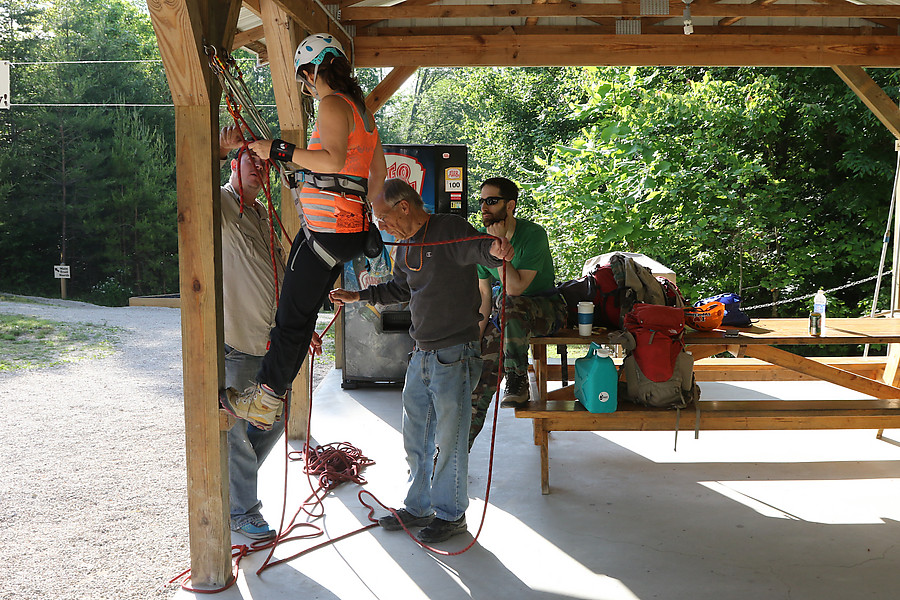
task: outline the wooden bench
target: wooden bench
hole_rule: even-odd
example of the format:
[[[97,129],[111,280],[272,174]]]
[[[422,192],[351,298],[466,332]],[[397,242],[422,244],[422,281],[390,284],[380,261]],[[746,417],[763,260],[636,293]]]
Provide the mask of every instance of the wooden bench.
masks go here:
[[[685,343],[696,359],[696,372],[700,381],[773,380],[818,380],[827,381],[869,395],[871,399],[851,400],[816,399],[784,401],[778,400],[704,401],[681,411],[644,407],[621,401],[616,412],[603,414],[588,413],[574,397],[574,385],[566,385],[548,392],[548,381],[571,380],[572,372],[566,364],[550,365],[547,359],[547,345],[583,345],[591,342],[608,343],[606,331],[596,330],[591,337],[582,337],[572,330],[564,330],[553,336],[531,339],[536,392],[535,400],[516,410],[516,417],[533,419],[534,441],[540,448],[542,493],[549,494],[549,432],[554,431],[607,431],[821,429],[878,429],[879,438],[884,429],[900,427],[900,388],[898,378],[899,352],[892,351],[888,357],[844,357],[806,358],[775,347],[781,345],[846,344],[900,344],[900,319],[828,319],[823,337],[808,336],[806,319],[763,319],[750,328],[739,329],[738,337],[725,338],[723,331],[686,333]],[[739,358],[708,358],[727,350]]]

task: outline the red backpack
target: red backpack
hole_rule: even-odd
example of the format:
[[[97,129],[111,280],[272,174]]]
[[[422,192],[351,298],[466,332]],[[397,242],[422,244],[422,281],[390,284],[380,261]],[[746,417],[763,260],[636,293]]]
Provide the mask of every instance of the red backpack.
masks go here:
[[[629,312],[635,303],[668,304],[675,306],[684,306],[685,302],[679,293],[670,295],[668,288],[652,275],[650,269],[640,265],[630,257],[620,253],[615,253],[607,264],[595,266],[589,274],[577,279],[562,283],[554,291],[562,295],[569,307],[569,316],[568,325],[573,327],[576,322],[577,304],[581,301],[592,301],[595,306],[593,324],[612,329],[623,329],[623,316]]]
[[[621,327],[621,317],[622,293],[625,287],[617,282],[610,264],[597,266],[589,276],[593,278],[596,288],[593,300],[595,306],[594,313],[594,324],[610,328],[617,329]]]
[[[620,389],[620,397],[638,404],[660,407],[683,408],[699,398],[699,390],[693,374],[693,357],[684,350],[683,337],[685,325],[684,312],[681,308],[637,303],[624,319],[625,331],[610,334],[610,342],[620,344],[626,349],[626,356],[620,369],[620,380],[624,379],[624,389]]]

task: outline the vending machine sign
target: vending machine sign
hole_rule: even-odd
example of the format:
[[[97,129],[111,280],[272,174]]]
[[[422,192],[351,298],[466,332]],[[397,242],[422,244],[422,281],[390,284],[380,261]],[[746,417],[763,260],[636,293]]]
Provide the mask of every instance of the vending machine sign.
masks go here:
[[[449,167],[445,169],[445,192],[462,192],[463,188],[463,169],[459,167]]]
[[[407,182],[415,189],[417,193],[422,194],[425,175],[425,169],[421,162],[414,157],[403,154],[391,153],[385,153],[387,169],[387,178],[398,178]]]

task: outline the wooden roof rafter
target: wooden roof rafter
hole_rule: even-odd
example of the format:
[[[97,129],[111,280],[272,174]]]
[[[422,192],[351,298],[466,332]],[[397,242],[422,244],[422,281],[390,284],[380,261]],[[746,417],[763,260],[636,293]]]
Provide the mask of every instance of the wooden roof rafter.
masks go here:
[[[341,11],[341,20],[347,22],[395,19],[498,18],[560,17],[642,17],[640,4],[631,2],[614,4],[563,2],[556,4],[411,4],[410,0],[401,4],[387,7],[361,6],[352,6]],[[792,18],[871,18],[900,19],[900,5],[863,5],[848,3],[820,5],[816,4],[744,4],[698,3],[691,3],[692,17],[714,17],[718,18],[737,17]],[[670,2],[670,18],[680,17],[684,5],[680,2]]]
[[[647,36],[669,36],[663,47],[707,48],[711,43],[694,36],[731,37],[753,55],[774,55],[773,49],[783,45],[789,50],[773,64],[804,64],[810,55],[815,64],[829,67],[828,57],[845,58],[844,63],[868,66],[892,66],[900,61],[885,58],[900,32],[900,2],[886,0],[803,0],[788,5],[784,0],[743,0],[739,1],[692,0],[693,36],[685,36],[682,18],[684,0],[662,0],[663,12],[668,5],[668,14],[656,15],[641,14],[641,1],[601,2],[594,0],[527,0],[517,3],[464,3],[460,0],[446,0],[452,4],[436,4],[436,0],[403,0],[391,5],[361,5],[362,0],[322,0],[342,24],[339,28],[316,0],[274,0],[307,31],[334,31],[346,48],[351,42],[340,35],[345,31],[353,35],[354,63],[358,66],[451,66],[483,63],[486,47],[500,44],[509,47],[506,60],[493,53],[494,59],[508,65],[545,64],[550,58],[524,60],[524,56],[539,52],[528,47],[533,44],[552,50],[562,42],[552,36],[617,36],[619,40],[593,40],[602,44],[586,52],[579,60],[571,59],[568,64],[607,64],[603,57],[624,43],[625,28],[619,28],[622,20],[639,21],[639,26],[626,34],[639,36],[638,46],[650,52],[640,64],[671,64],[671,59],[661,53]],[[423,53],[419,50],[426,38],[430,41],[452,35],[455,56],[431,57],[442,43]],[[237,42],[262,43],[259,26],[237,32]],[[401,62],[385,61],[385,56],[395,56],[397,49],[405,54]],[[244,7],[258,10],[260,0],[245,0]],[[750,58],[750,64],[771,64],[763,58]],[[727,60],[728,64],[742,64],[738,58]],[[621,58],[609,62],[622,65]],[[367,38],[378,37],[378,43]]]
[[[823,66],[842,65],[896,67],[900,62],[900,36],[754,35],[676,35],[666,34],[630,35],[570,33],[564,36],[549,36],[542,34],[482,35],[458,34],[375,36],[357,36],[356,41],[356,65],[365,67],[427,66],[640,66]]]

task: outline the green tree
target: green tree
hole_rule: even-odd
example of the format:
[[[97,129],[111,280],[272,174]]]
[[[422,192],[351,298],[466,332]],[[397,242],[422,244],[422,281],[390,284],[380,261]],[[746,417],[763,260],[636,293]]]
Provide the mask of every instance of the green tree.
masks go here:
[[[178,273],[171,256],[175,241],[174,210],[166,217],[141,222],[140,211],[126,230],[116,205],[122,189],[139,190],[144,179],[174,188],[172,151],[159,140],[174,139],[172,110],[146,109],[139,118],[104,106],[56,106],[61,104],[98,105],[169,102],[169,97],[148,16],[126,0],[50,0],[30,5],[38,11],[21,11],[12,3],[1,24],[0,53],[16,52],[13,82],[13,108],[2,118],[0,135],[5,143],[0,146],[0,200],[5,227],[0,238],[0,279],[7,290],[52,295],[57,284],[50,275],[50,266],[64,259],[73,269],[68,292],[74,297],[90,298],[96,292],[105,301],[121,303],[129,292],[150,282],[175,288]],[[131,266],[150,259],[164,274],[142,264],[138,273],[121,260],[110,260],[109,238],[134,240],[132,252],[151,244],[169,258],[132,258]],[[109,172],[123,156],[138,159],[129,169],[119,169],[120,185],[110,185]],[[128,149],[145,146],[153,151],[152,157],[137,156]],[[156,197],[166,207],[168,190],[157,190]],[[117,281],[116,294],[109,294],[111,280]],[[51,106],[14,106],[18,104],[46,104]]]
[[[832,80],[830,89],[812,85],[811,78],[837,78],[832,72],[706,72],[691,80],[686,70],[660,78],[658,70],[632,69],[626,71],[596,70],[601,79],[588,101],[573,112],[584,126],[569,144],[557,146],[551,159],[541,162],[546,173],[535,180],[540,219],[552,232],[557,259],[568,276],[577,276],[584,258],[618,249],[643,252],[674,268],[685,291],[695,299],[718,291],[740,291],[751,301],[768,301],[829,287],[875,272],[892,176],[889,135]],[[849,290],[831,300],[836,313],[846,307],[858,314],[867,291]],[[799,314],[806,305],[783,306],[781,314]]]

